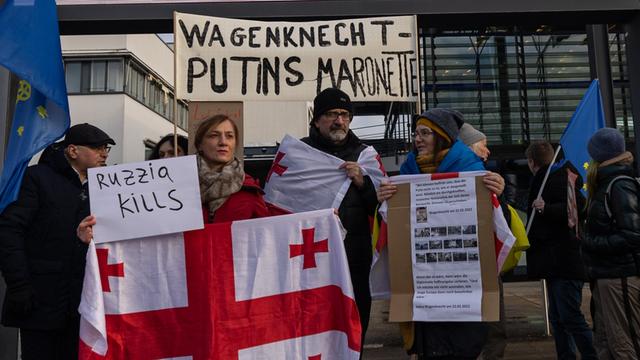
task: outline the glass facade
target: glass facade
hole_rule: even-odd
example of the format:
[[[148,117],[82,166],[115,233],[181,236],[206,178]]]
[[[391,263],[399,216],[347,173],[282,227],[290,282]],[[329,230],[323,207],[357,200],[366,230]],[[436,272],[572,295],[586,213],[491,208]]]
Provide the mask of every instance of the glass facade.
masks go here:
[[[586,33],[543,34],[535,33],[526,35],[504,32],[445,31],[435,34],[421,36],[424,95],[424,107],[446,107],[461,111],[467,120],[486,134],[490,143],[498,145],[511,145],[526,144],[533,139],[546,139],[557,142],[588,86],[591,78]],[[609,40],[617,125],[628,136],[633,136],[633,131],[628,84],[626,77],[625,33],[611,33]]]
[[[99,58],[87,59],[65,58],[65,73],[68,95],[89,94],[120,93],[124,92],[158,114],[172,122],[173,115],[174,98],[169,86],[154,76],[151,72],[144,70],[144,67],[128,57],[119,58]],[[178,126],[183,129],[187,129],[188,111],[186,103],[178,102],[179,106],[178,119]]]

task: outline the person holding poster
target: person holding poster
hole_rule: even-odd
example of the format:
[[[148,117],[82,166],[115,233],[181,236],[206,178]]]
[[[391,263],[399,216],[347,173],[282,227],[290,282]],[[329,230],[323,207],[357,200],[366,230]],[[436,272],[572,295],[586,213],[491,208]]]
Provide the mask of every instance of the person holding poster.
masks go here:
[[[459,128],[464,122],[462,114],[456,111],[436,108],[429,110],[414,118],[412,125],[414,136],[413,151],[408,154],[405,162],[401,165],[400,174],[439,173],[484,170],[482,159],[472,152],[463,142],[458,139]],[[400,324],[405,348],[410,353],[417,354],[419,359],[453,358],[458,359],[476,359],[480,353],[486,340],[487,332],[487,324],[480,322],[416,322]],[[391,198],[398,189],[394,184],[382,183],[378,192],[378,200],[382,202]],[[484,182],[490,190],[501,192],[500,186],[496,186],[494,177],[487,185],[487,178]]]
[[[548,141],[536,141],[531,143],[525,152],[530,170],[533,174],[528,200],[529,218],[536,212],[528,234],[531,246],[527,251],[527,272],[530,279],[534,280],[545,279],[547,283],[549,307],[549,320],[553,329],[556,352],[559,359],[571,359],[576,357],[576,347],[583,359],[596,359],[592,332],[581,310],[583,284],[586,278],[582,256],[579,248],[578,229],[578,217],[584,207],[584,198],[581,193],[582,179],[569,164],[553,168],[554,149]],[[575,210],[569,211],[572,207],[568,197],[569,189],[573,193]],[[550,166],[546,184],[543,182]],[[575,219],[569,216],[569,213],[575,214]],[[539,197],[540,188],[544,188]]]
[[[592,159],[587,174],[587,187],[588,193],[586,230],[582,245],[585,251],[587,267],[590,277],[594,280],[593,295],[595,310],[594,343],[599,359],[640,359],[640,206],[639,201],[640,185],[633,169],[633,154],[625,150],[625,138],[616,128],[601,128],[590,138],[587,151]]]
[[[86,123],[75,125],[68,129],[65,139],[46,148],[37,164],[28,168],[23,179],[18,199],[7,207],[0,217],[0,268],[7,284],[7,288],[2,314],[2,325],[20,328],[22,359],[77,359],[80,319],[78,309],[84,275],[87,247],[76,236],[76,227],[82,218],[89,214],[89,206],[87,186],[87,168],[105,166],[111,145],[115,145],[114,140],[97,127]]]
[[[349,128],[353,115],[353,108],[349,96],[341,90],[333,88],[327,88],[318,94],[314,100],[313,118],[310,124],[309,136],[300,140],[316,149],[332,155],[345,161],[341,167],[352,181],[338,209],[338,214],[347,234],[344,242],[347,255],[356,304],[359,312],[362,329],[362,337],[363,341],[368,326],[371,304],[371,297],[369,285],[369,276],[372,259],[372,253],[369,217],[374,214],[377,203],[375,187],[370,177],[364,174],[357,161],[362,151],[367,148]]]
[[[236,124],[226,115],[219,114],[210,117],[201,122],[196,131],[194,139],[194,144],[197,151],[197,158],[201,196],[205,223],[215,223],[264,217],[269,215],[267,208],[262,195],[263,193],[257,181],[244,172],[242,164],[234,155],[237,143],[238,131]]]

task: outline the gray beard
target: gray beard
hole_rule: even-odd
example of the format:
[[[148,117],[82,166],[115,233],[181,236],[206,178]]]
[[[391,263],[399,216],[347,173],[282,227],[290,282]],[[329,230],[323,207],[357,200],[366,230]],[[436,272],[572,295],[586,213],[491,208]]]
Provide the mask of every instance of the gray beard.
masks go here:
[[[340,142],[344,140],[347,136],[347,134],[345,131],[341,130],[334,130],[329,132],[329,138],[334,142]]]

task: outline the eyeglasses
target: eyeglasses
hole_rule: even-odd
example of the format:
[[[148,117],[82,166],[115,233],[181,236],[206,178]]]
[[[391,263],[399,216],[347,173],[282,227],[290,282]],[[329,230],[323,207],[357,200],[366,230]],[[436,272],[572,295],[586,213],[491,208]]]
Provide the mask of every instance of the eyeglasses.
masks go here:
[[[428,137],[434,133],[432,130],[425,128],[423,129],[418,129],[414,132],[412,133],[412,137],[414,137],[418,136],[424,139]]]
[[[94,146],[88,145],[79,145],[81,146],[89,148],[95,151],[107,153],[107,154],[110,152],[111,148],[111,146],[107,145]]]
[[[352,120],[353,116],[352,112],[346,111],[329,111],[322,114],[330,120],[335,121],[338,117],[342,117],[344,119]]]

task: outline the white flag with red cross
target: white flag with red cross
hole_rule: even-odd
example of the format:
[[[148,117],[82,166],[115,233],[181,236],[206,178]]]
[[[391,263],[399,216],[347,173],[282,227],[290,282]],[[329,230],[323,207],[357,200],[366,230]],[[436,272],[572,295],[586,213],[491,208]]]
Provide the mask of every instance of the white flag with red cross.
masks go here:
[[[339,168],[345,161],[325,152],[318,150],[303,142],[287,134],[281,143],[265,183],[265,201],[289,212],[300,212],[330,208],[339,208],[342,201],[351,183],[351,179],[347,177],[345,170]],[[369,146],[361,152],[357,161],[364,176],[369,176],[376,190],[386,175],[379,155],[373,147]]]
[[[331,209],[291,215],[227,223],[207,225],[204,230],[94,245],[89,248],[81,306],[80,359],[269,359],[273,358],[310,360],[337,359],[358,359],[361,339],[360,323],[350,281],[346,257],[342,243],[345,233]]]

